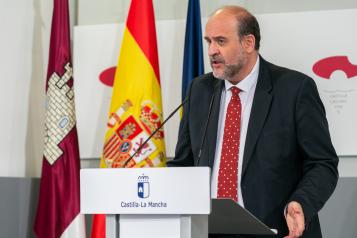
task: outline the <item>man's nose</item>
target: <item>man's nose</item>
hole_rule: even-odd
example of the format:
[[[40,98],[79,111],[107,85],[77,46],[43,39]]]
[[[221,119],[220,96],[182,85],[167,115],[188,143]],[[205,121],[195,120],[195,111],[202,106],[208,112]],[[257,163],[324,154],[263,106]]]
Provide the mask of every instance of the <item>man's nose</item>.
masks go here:
[[[209,56],[213,56],[219,54],[219,49],[215,43],[211,43],[208,47],[208,54]]]

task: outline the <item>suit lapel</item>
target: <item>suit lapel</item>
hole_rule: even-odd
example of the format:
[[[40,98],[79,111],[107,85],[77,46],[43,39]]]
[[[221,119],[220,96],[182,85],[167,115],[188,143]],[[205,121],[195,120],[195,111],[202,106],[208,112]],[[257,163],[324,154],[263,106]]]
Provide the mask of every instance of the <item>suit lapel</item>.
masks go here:
[[[260,67],[258,79],[254,97],[250,116],[246,138],[244,153],[243,161],[242,174],[242,180],[243,180],[245,172],[249,164],[252,154],[261,131],[264,125],[264,123],[269,111],[272,99],[272,96],[270,92],[272,88],[271,80],[269,72],[267,68],[267,63],[260,57]]]
[[[213,166],[213,163],[215,154],[217,135],[217,131],[219,116],[220,105],[222,90],[223,85],[224,87],[224,81],[222,80],[217,80],[217,81],[214,87],[213,94],[213,101],[212,108],[211,117],[209,121],[207,132],[207,137],[205,148],[207,148],[207,153],[206,155],[208,159],[208,164],[211,168],[212,170]]]

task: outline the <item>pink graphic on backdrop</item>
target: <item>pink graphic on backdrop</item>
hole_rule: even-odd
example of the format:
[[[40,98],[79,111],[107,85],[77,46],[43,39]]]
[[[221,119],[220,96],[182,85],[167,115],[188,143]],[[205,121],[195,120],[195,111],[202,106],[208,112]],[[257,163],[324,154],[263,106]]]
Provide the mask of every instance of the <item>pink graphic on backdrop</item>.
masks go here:
[[[104,70],[100,73],[99,78],[100,82],[107,86],[112,87],[113,87],[115,74],[116,70],[116,66],[115,66],[108,68]]]
[[[315,63],[312,68],[314,73],[320,77],[321,77],[325,79],[330,79],[331,75],[336,71],[343,71],[348,79],[357,76],[357,65],[353,65],[349,60],[347,56],[332,56],[320,60]]]

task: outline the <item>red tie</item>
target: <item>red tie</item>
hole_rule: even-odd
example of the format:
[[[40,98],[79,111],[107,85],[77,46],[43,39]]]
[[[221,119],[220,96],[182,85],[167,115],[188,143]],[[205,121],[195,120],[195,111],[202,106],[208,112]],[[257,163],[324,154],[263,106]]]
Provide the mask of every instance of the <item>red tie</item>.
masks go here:
[[[237,191],[238,181],[238,161],[240,138],[241,105],[241,102],[239,96],[240,89],[236,87],[231,87],[232,96],[228,105],[226,115],[223,138],[223,142],[222,147],[220,164],[218,178],[218,187],[217,198],[230,198],[237,202],[238,202],[238,195]]]

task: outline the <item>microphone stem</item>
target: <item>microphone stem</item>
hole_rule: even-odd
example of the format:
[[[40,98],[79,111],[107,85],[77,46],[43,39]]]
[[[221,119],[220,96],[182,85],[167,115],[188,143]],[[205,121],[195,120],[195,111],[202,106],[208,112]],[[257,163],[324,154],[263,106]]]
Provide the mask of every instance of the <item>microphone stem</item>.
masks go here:
[[[197,166],[199,166],[199,164],[201,157],[206,136],[208,126],[211,114],[214,98],[215,94],[213,93],[209,106],[209,110],[207,119],[205,125],[202,139],[197,160],[196,165]]]

